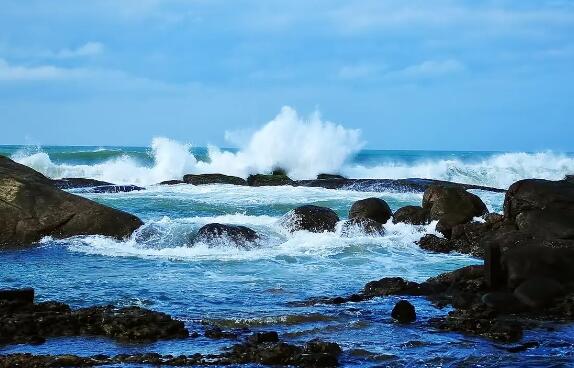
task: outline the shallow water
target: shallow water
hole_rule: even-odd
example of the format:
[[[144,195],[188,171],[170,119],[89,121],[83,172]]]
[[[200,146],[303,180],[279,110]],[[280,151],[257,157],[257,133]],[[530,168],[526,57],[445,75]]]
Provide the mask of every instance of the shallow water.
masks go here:
[[[279,218],[292,209],[305,203],[331,207],[344,219],[353,201],[372,196],[384,198],[393,209],[421,202],[422,193],[375,192],[371,193],[298,187],[270,187],[256,188],[225,185],[194,186],[188,185],[165,186],[149,185],[145,191],[109,194],[80,194],[96,201],[136,214],[146,223],[127,241],[91,236],[59,240],[44,239],[39,247],[0,253],[0,287],[35,287],[39,300],[58,300],[79,308],[96,304],[137,305],[165,312],[185,322],[190,331],[203,332],[207,322],[244,333],[244,327],[252,331],[275,330],[286,340],[301,343],[317,337],[339,343],[345,352],[342,359],[345,366],[557,366],[574,364],[573,342],[574,330],[571,326],[553,326],[557,331],[529,331],[523,339],[541,342],[540,347],[516,354],[508,353],[488,340],[430,330],[424,325],[428,319],[446,314],[448,309],[438,310],[422,298],[408,298],[417,307],[418,321],[408,327],[392,323],[389,313],[398,298],[392,297],[334,306],[295,307],[288,303],[313,297],[341,295],[359,291],[366,282],[388,276],[399,276],[416,281],[480,261],[467,256],[434,254],[420,250],[414,242],[434,227],[387,223],[385,236],[371,237],[357,233],[345,238],[340,232],[326,234],[290,233],[280,226]],[[101,338],[58,338],[38,346],[17,345],[0,348],[0,352],[73,353],[84,355],[148,351],[170,354],[218,351],[234,342],[201,337],[139,345],[125,345]],[[198,228],[211,221],[249,226],[262,235],[262,241],[250,249],[241,249],[225,244],[214,246],[191,243]],[[110,156],[91,161],[73,155],[74,148],[44,150],[53,165],[76,167],[109,164]],[[401,154],[363,152],[364,157],[356,159],[355,166],[369,163],[373,168]],[[464,163],[472,154],[414,152],[403,155],[424,156],[426,161],[442,160],[449,155]],[[475,191],[493,211],[501,211],[504,194]],[[495,154],[477,153],[471,161],[492,160]],[[119,149],[122,155],[134,151],[146,156],[145,149]],[[4,153],[23,152],[21,147],[3,148]],[[418,165],[406,156],[400,165]],[[153,162],[146,162],[142,155],[142,165],[153,168]]]

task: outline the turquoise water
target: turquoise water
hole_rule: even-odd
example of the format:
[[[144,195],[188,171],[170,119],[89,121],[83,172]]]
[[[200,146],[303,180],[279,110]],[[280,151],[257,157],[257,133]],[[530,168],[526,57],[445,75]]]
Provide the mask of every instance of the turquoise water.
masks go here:
[[[118,241],[103,237],[91,236],[59,240],[44,239],[38,247],[0,253],[0,287],[35,287],[39,300],[58,300],[79,308],[96,304],[137,305],[165,312],[184,321],[191,331],[203,332],[207,324],[214,324],[246,334],[244,328],[254,331],[275,330],[286,340],[299,343],[318,337],[339,343],[345,352],[342,359],[345,366],[441,366],[481,364],[485,366],[574,365],[573,327],[559,325],[554,333],[538,330],[528,332],[524,339],[540,341],[540,347],[518,354],[508,353],[488,341],[458,334],[433,331],[424,326],[427,320],[447,313],[448,309],[437,309],[421,298],[409,298],[416,306],[419,319],[410,326],[395,325],[390,318],[390,310],[398,299],[392,297],[336,306],[292,307],[290,302],[318,296],[347,294],[360,290],[366,282],[388,276],[399,276],[417,281],[479,261],[466,256],[433,254],[420,250],[413,242],[433,228],[388,223],[384,237],[372,237],[356,234],[345,238],[338,232],[329,234],[289,233],[278,224],[280,217],[299,205],[314,204],[333,208],[343,220],[353,201],[372,196],[384,198],[394,210],[402,206],[421,203],[422,193],[376,192],[371,193],[315,188],[274,187],[258,188],[217,185],[195,187],[190,185],[158,186],[156,182],[180,177],[188,170],[199,172],[205,167],[191,161],[178,166],[179,156],[170,156],[171,149],[160,152],[145,148],[113,147],[3,147],[0,151],[51,176],[82,176],[122,183],[145,183],[146,191],[108,194],[80,194],[96,201],[136,214],[146,223],[127,241]],[[573,155],[550,153],[439,152],[409,151],[363,151],[348,159],[338,171],[354,177],[427,177],[502,187],[522,177],[536,176],[557,179],[574,168]],[[124,345],[102,338],[68,338],[52,339],[40,346],[17,345],[0,348],[0,353],[16,352],[92,354],[149,351],[170,354],[218,351],[234,342],[200,337],[140,345]],[[198,228],[212,221],[249,226],[262,235],[263,241],[253,249],[238,249],[228,244],[212,247],[191,242]],[[487,204],[491,211],[501,211],[503,194],[475,191]],[[206,149],[193,149],[190,154],[200,162],[214,160]]]

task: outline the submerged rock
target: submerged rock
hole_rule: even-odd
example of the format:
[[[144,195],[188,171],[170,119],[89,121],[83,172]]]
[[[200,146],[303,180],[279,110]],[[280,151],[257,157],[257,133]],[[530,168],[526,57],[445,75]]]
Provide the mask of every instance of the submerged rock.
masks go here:
[[[349,219],[360,218],[366,218],[384,224],[392,217],[392,212],[388,204],[382,199],[373,197],[357,201],[352,205],[349,214]]]
[[[334,232],[339,218],[337,214],[332,210],[328,208],[311,205],[306,205],[296,208],[285,215],[284,215],[280,222],[286,228],[291,232],[303,230],[314,232]]]
[[[0,156],[0,247],[26,245],[36,242],[47,235],[56,238],[64,238],[77,235],[88,235],[95,234],[123,238],[130,235],[143,224],[137,217],[119,210],[114,209],[64,191],[55,187],[50,179],[28,167],[19,164],[3,156]]]
[[[195,175],[190,174],[183,176],[183,182],[194,185],[219,184],[245,185],[248,185],[245,179],[239,177],[220,174],[199,174]]]
[[[425,225],[430,223],[430,214],[428,210],[423,208],[420,206],[405,206],[398,209],[393,215],[393,223],[405,223],[415,225]]]
[[[391,317],[396,320],[400,323],[410,323],[416,321],[416,314],[415,307],[411,303],[406,300],[401,300],[396,303],[391,313]]]
[[[437,229],[449,239],[453,227],[460,224],[464,224],[470,222],[474,217],[478,217],[487,213],[488,211],[486,206],[479,197],[459,187],[452,187],[432,185],[424,192],[422,207],[429,211],[431,220],[438,220]]]
[[[370,219],[364,218],[354,218],[345,221],[342,225],[341,232],[342,236],[352,236],[361,233],[367,235],[381,236],[385,233],[384,226],[380,223]]]
[[[293,185],[296,183],[286,175],[283,173],[275,175],[273,174],[269,175],[261,174],[250,175],[247,180],[247,184],[250,186],[256,186],[254,187],[263,186],[276,186]]]
[[[260,238],[255,231],[245,226],[215,223],[211,223],[200,228],[194,240],[195,243],[199,242],[212,245],[226,245],[230,243],[240,246],[246,247],[251,245]]]

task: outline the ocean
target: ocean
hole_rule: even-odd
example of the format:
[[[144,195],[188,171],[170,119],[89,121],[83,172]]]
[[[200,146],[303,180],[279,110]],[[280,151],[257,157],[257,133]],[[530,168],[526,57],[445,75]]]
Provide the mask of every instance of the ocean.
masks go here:
[[[470,264],[478,264],[482,261],[460,254],[434,254],[421,250],[414,242],[426,233],[435,233],[434,224],[423,226],[387,223],[385,236],[343,235],[339,232],[319,234],[301,232],[289,233],[277,224],[282,215],[299,205],[312,204],[332,208],[344,220],[353,201],[369,197],[381,197],[395,210],[406,205],[421,205],[422,193],[400,192],[364,192],[303,187],[248,187],[225,185],[156,185],[162,180],[179,179],[186,173],[221,173],[241,176],[282,167],[295,179],[313,178],[320,173],[337,173],[353,178],[431,178],[503,188],[522,178],[560,179],[574,171],[574,153],[539,152],[535,153],[499,152],[405,151],[364,150],[342,144],[330,149],[251,145],[246,149],[194,148],[171,139],[157,138],[147,147],[0,146],[0,152],[53,178],[80,177],[144,186],[145,190],[126,193],[77,193],[87,198],[135,214],[146,223],[131,238],[121,241],[99,236],[81,236],[63,240],[43,239],[38,247],[0,252],[0,287],[35,287],[38,300],[58,300],[79,308],[98,304],[135,305],[162,311],[184,321],[189,330],[202,333],[208,325],[217,325],[227,330],[276,331],[287,341],[302,343],[315,338],[338,342],[344,350],[343,366],[523,366],[547,365],[549,357],[555,366],[574,365],[573,326],[552,325],[553,331],[539,329],[526,332],[524,341],[538,341],[540,346],[518,354],[508,352],[492,341],[460,334],[434,331],[424,325],[431,318],[447,314],[448,308],[438,309],[423,298],[407,298],[417,307],[418,321],[408,326],[393,324],[389,312],[399,298],[391,297],[340,305],[296,307],[291,303],[313,297],[344,295],[359,291],[366,282],[389,276],[398,276],[417,281]],[[167,354],[216,352],[234,342],[227,340],[214,340],[202,337],[143,344],[121,344],[102,338],[52,338],[40,346],[20,345],[0,347],[0,353],[27,352],[42,354],[72,353],[85,355],[151,351]],[[195,232],[204,224],[216,222],[248,226],[262,235],[262,242],[249,250],[226,244],[211,246],[191,243]],[[493,212],[501,212],[504,194],[474,190]]]

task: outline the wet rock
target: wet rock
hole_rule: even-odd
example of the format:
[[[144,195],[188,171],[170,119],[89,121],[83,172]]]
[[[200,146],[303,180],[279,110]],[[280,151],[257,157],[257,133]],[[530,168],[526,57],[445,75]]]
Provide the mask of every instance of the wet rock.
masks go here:
[[[30,299],[30,291],[25,291],[26,297],[18,295],[14,298],[8,298],[0,299],[0,344],[25,343],[42,343],[48,337],[91,335],[105,336],[122,341],[154,341],[160,339],[165,339],[187,337],[188,333],[182,322],[173,319],[166,314],[137,307],[117,308],[110,306],[83,308],[76,310],[71,310],[69,306],[56,302],[45,302],[34,304]]]
[[[571,183],[574,183],[574,175],[570,174],[571,175],[565,175],[565,176],[564,180]]]
[[[341,232],[343,236],[352,236],[358,233],[375,236],[383,236],[385,231],[384,227],[381,223],[365,218],[353,218],[355,219],[346,220],[342,225]]]
[[[507,276],[506,272],[503,267],[502,262],[502,255],[500,246],[495,245],[491,245],[486,248],[485,260],[484,262],[485,276],[485,280],[487,285],[491,290],[495,290],[500,289],[506,286],[506,282]]]
[[[344,176],[336,174],[318,174],[317,176],[317,180],[343,180],[348,179],[344,177]]]
[[[14,162],[4,156],[0,156],[0,247],[26,245],[36,242],[47,235],[56,238],[65,238],[77,235],[88,235],[93,234],[124,238],[132,234],[143,223],[137,217],[72,194],[56,188],[50,180],[32,169]]]
[[[415,282],[408,281],[399,277],[388,277],[376,281],[372,281],[366,284],[362,292],[365,297],[369,298],[381,296],[396,295],[425,295],[427,292],[421,285]]]
[[[504,216],[502,214],[496,213],[492,212],[494,213],[488,213],[483,216],[483,220],[484,219],[486,223],[491,224],[495,224],[500,222],[504,220]]]
[[[254,187],[263,186],[276,186],[293,185],[296,183],[285,174],[275,175],[256,174],[254,175],[250,175],[247,180],[247,184],[250,186],[256,186]]]
[[[332,210],[328,208],[311,205],[306,205],[294,209],[285,215],[280,221],[282,226],[293,232],[296,231],[304,230],[312,232],[334,232],[339,219],[338,215]]]
[[[507,283],[509,288],[515,288],[523,282],[534,277],[545,277],[554,279],[559,282],[566,283],[574,281],[574,269],[571,264],[574,264],[574,249],[570,248],[553,248],[542,246],[522,246],[508,250],[502,257],[502,264],[507,273]]]
[[[386,223],[392,216],[392,212],[388,204],[383,200],[379,198],[368,198],[362,200],[356,201],[352,206],[349,212],[349,219],[360,218],[366,218],[378,222],[382,224]]]
[[[176,185],[182,184],[186,183],[182,180],[167,180],[159,183],[159,185]]]
[[[232,225],[216,223],[213,223],[202,226],[198,231],[197,235],[195,236],[194,243],[198,243],[199,242],[212,245],[228,245],[230,242],[236,245],[246,247],[252,246],[259,238],[259,237],[255,231],[247,227],[238,225]]]
[[[563,294],[564,290],[563,286],[555,280],[545,277],[533,277],[524,282],[514,290],[514,294],[519,301],[532,308],[541,308],[546,306],[552,304],[557,297]]]
[[[55,179],[51,181],[57,188],[62,189],[88,188],[91,187],[104,186],[115,185],[112,183],[106,182],[93,179],[83,178],[64,178],[60,179]]]
[[[481,299],[482,303],[498,312],[503,313],[516,313],[524,310],[526,308],[515,295],[510,292],[506,291],[496,291],[484,294]]]
[[[440,253],[449,253],[456,249],[453,242],[447,239],[439,237],[433,234],[426,234],[420,239],[416,242],[420,248],[425,250]]]
[[[21,289],[8,289],[0,290],[0,302],[15,302],[26,303],[26,304],[34,302],[34,298],[35,294],[34,289],[30,288],[25,288]]]
[[[272,331],[270,332],[262,332],[256,333],[252,335],[248,338],[248,343],[252,344],[273,343],[279,342],[279,337],[277,333],[278,332]]]
[[[237,334],[230,332],[227,331],[223,331],[220,327],[216,326],[213,326],[206,329],[205,333],[205,337],[212,339],[233,339],[237,338]]]
[[[85,188],[78,190],[78,192],[87,193],[119,193],[137,191],[145,190],[145,188],[134,185],[106,185],[102,186],[98,186],[89,188]]]
[[[445,237],[450,238],[450,232],[454,226],[470,222],[473,218],[486,214],[488,211],[486,206],[479,197],[459,187],[432,185],[425,192],[423,196],[423,208],[428,209],[431,220],[438,220],[440,225],[438,227]]]
[[[505,197],[504,206],[504,215],[506,219],[513,221],[517,224],[519,230],[526,232],[542,239],[574,239],[574,183],[565,180],[559,181],[553,181],[538,179],[527,179],[516,182],[510,186]]]
[[[405,323],[403,324],[414,322],[416,319],[416,314],[415,307],[411,303],[406,300],[401,300],[396,303],[391,313],[391,317],[396,320],[400,323]]]
[[[194,185],[219,184],[245,185],[248,185],[245,179],[239,177],[220,174],[199,174],[195,175],[190,174],[183,176],[183,182]]]
[[[404,223],[416,225],[425,225],[430,223],[430,214],[428,210],[423,208],[420,206],[406,206],[398,209],[393,215],[393,223]]]

